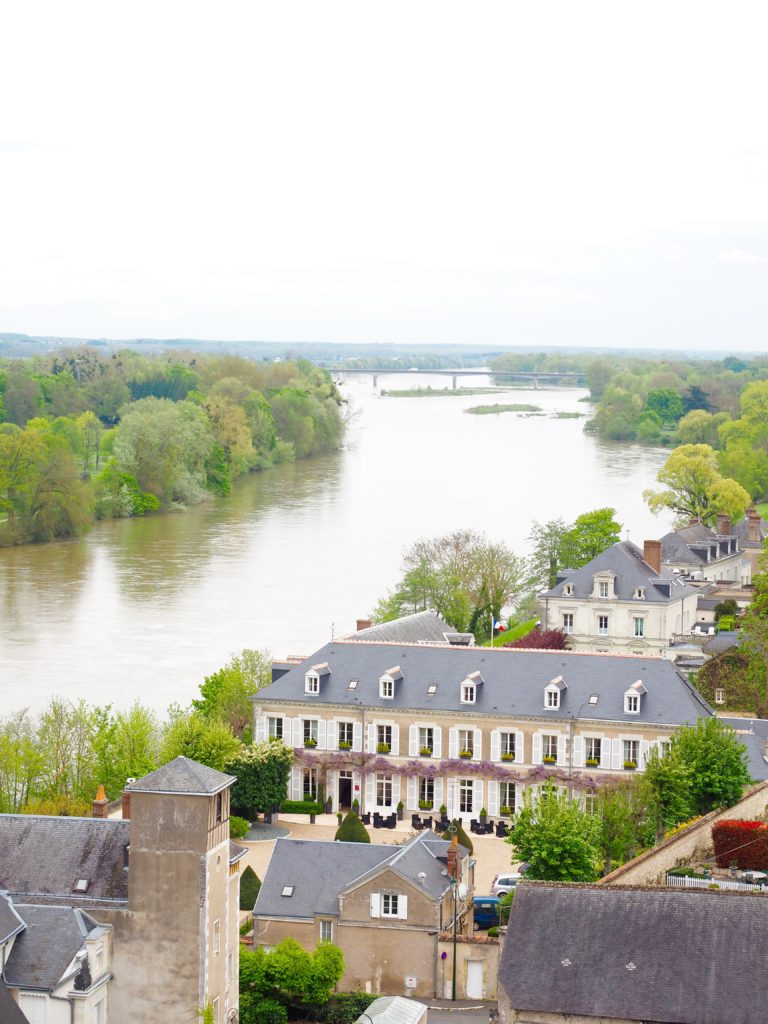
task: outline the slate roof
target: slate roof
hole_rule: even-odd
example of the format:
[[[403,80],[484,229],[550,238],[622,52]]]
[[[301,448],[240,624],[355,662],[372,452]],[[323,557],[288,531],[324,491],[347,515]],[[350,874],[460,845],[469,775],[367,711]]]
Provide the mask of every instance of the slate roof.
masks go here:
[[[0,944],[4,943],[24,926],[24,923],[15,910],[9,897],[0,893]]]
[[[752,1024],[765,1018],[765,936],[768,932],[768,897],[758,894],[676,889],[641,889],[520,883],[517,888],[499,967],[499,981],[512,1009],[677,1024]]]
[[[124,820],[24,815],[0,815],[0,887],[17,896],[63,896],[76,903],[104,900],[128,900],[127,872],[124,868],[124,850],[129,841],[129,822]],[[89,879],[89,887],[81,898],[73,889],[76,879]]]
[[[734,551],[729,552],[724,549],[724,543],[728,538],[739,537],[735,532],[727,535],[720,535],[703,524],[696,524],[666,534],[661,539],[661,554],[662,564],[677,564],[690,566],[693,570],[739,553],[739,543]],[[692,548],[709,549],[709,559],[700,551]]]
[[[235,778],[180,755],[173,760],[126,787],[132,792],[167,793],[190,795],[213,795],[226,788],[234,782]]]
[[[87,935],[101,926],[81,910],[65,907],[16,904],[17,908],[27,927],[16,939],[6,963],[4,975],[9,986],[30,989],[50,990],[61,980],[75,955],[82,947]]]
[[[444,712],[474,717],[487,714],[518,718],[522,717],[562,719],[577,714],[581,720],[677,725],[711,715],[712,710],[669,660],[656,657],[587,654],[564,651],[528,651],[517,649],[461,648],[421,645],[365,644],[333,641],[251,698],[260,705],[300,703],[305,707],[324,706]],[[304,674],[316,660],[326,660],[332,668],[315,697],[304,693]],[[560,710],[544,711],[544,687],[557,676],[563,676],[567,687],[561,694]],[[625,715],[623,694],[640,678],[649,692],[641,699],[640,714]],[[399,664],[404,678],[395,685],[394,699],[379,697],[379,677],[394,664]],[[460,683],[476,669],[481,671],[485,683],[477,687],[475,704],[460,703]],[[598,705],[589,705],[590,694],[599,694]],[[358,679],[356,688],[349,690],[349,680]],[[428,694],[429,684],[436,684],[436,693]]]
[[[643,558],[643,552],[631,541],[620,541],[607,549],[579,569],[568,572],[567,577],[540,596],[547,598],[564,597],[563,591],[566,584],[573,587],[572,599],[584,599],[592,596],[594,589],[594,575],[601,572],[608,572],[614,575],[614,592],[617,600],[632,601],[637,588],[644,588],[646,594],[640,603],[668,604],[696,591],[679,578],[679,574],[664,569],[658,574]],[[660,583],[669,585],[662,589],[655,585]]]
[[[739,738],[744,744],[747,750],[748,760],[748,768],[752,779],[759,782],[768,778],[768,761],[765,756],[768,751],[768,720],[762,719],[748,719],[737,717],[722,717],[722,721],[732,727],[739,734]]]
[[[453,627],[434,612],[427,610],[375,625],[345,636],[344,640],[372,642],[380,641],[387,642],[436,642],[443,643],[446,639],[446,634],[453,633]]]
[[[763,542],[768,536],[768,524],[764,519],[759,519],[759,528],[760,538],[755,541],[750,541],[749,536],[749,520],[746,516],[736,523],[732,525],[732,533],[738,537],[740,549],[749,547],[758,548],[762,547]]]
[[[339,911],[339,894],[382,867],[390,866],[414,884],[423,888],[435,899],[439,899],[448,884],[445,871],[448,842],[423,832],[402,846],[288,839],[278,838],[254,908],[254,916],[274,917],[311,918],[316,914],[337,915]],[[294,886],[291,896],[281,895],[286,886]],[[418,875],[422,872],[427,876],[420,882]]]

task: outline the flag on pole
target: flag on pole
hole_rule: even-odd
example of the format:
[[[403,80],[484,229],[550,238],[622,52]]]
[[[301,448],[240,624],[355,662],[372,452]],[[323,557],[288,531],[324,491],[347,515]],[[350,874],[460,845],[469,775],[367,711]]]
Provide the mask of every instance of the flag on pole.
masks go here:
[[[495,619],[493,619],[493,629],[503,633],[507,629],[503,624]]]

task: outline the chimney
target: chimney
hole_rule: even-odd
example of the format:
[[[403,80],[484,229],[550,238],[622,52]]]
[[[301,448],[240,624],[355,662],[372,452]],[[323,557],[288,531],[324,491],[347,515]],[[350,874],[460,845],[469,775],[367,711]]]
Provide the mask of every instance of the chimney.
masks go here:
[[[103,785],[99,785],[97,793],[92,806],[92,814],[93,818],[100,818],[104,819],[108,818],[109,812],[109,800],[107,799]]]
[[[458,881],[460,873],[460,852],[458,844],[458,838],[456,833],[453,833],[451,844],[447,851],[447,868],[449,877]]]
[[[661,541],[657,540],[644,540],[643,559],[656,573],[660,573],[661,565]]]
[[[761,517],[753,504],[746,512],[747,520],[747,543],[757,545],[761,544]]]
[[[689,518],[688,526],[694,526],[699,525],[701,522],[700,516],[692,515]]]
[[[126,820],[130,818],[130,791],[126,789],[123,792],[121,798],[121,810],[122,818]]]
[[[716,526],[716,531],[718,535],[725,536],[729,536],[731,533],[731,523],[730,516],[726,514],[721,513],[717,515]]]
[[[372,621],[369,619],[356,619],[356,631],[361,631],[372,627]]]

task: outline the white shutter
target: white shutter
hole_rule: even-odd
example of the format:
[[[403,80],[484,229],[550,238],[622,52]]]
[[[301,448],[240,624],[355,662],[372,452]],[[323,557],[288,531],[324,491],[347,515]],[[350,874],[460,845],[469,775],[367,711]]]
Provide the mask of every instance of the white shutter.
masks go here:
[[[441,739],[442,729],[438,726],[433,727],[433,757],[437,758],[441,758]]]
[[[557,763],[560,767],[566,765],[566,737],[563,735],[558,735],[557,740]]]
[[[532,763],[537,765],[542,763],[542,737],[540,733],[535,733],[533,737],[533,750]]]
[[[323,719],[319,719],[317,723],[318,735],[318,749],[326,749],[327,725],[326,721]]]
[[[367,741],[367,751],[370,753],[376,753],[376,730],[374,724],[369,724],[367,730],[368,734]]]
[[[644,770],[646,766],[650,748],[650,743],[646,740],[641,740],[639,746],[639,758],[638,769]]]
[[[394,775],[392,781],[392,807],[394,810],[401,799],[401,777],[398,775]]]
[[[381,893],[370,893],[370,916],[373,918],[379,918],[381,915]]]
[[[303,739],[302,722],[301,718],[297,717],[292,720],[292,739],[291,737],[292,746],[297,747],[303,746]]]
[[[373,773],[368,773],[366,777],[365,786],[365,801],[364,812],[372,812],[375,808],[375,777]]]
[[[336,720],[332,720],[327,723],[327,749],[332,750],[336,750],[338,747],[338,723]]]
[[[490,748],[491,752],[490,757],[491,761],[500,761],[500,731],[496,729],[491,731]]]
[[[483,784],[482,780],[476,779],[473,782],[473,815],[478,816],[483,806]]]
[[[303,770],[300,768],[293,768],[292,772],[291,789],[291,798],[294,800],[301,800],[303,795]]]
[[[418,810],[418,793],[417,778],[412,776],[407,778],[407,794],[406,805],[408,809]]]
[[[456,727],[449,728],[449,758],[454,759],[458,757],[458,731]]]
[[[490,816],[497,816],[499,813],[499,785],[497,781],[491,780],[488,782],[487,809]]]
[[[399,756],[399,742],[400,726],[397,724],[392,724],[392,739],[390,753],[394,756]]]
[[[609,769],[611,766],[611,740],[601,737],[601,745],[600,768],[603,769]]]
[[[362,752],[362,723],[354,722],[353,725],[353,734],[352,747],[353,751]]]
[[[48,1017],[47,1013],[48,999],[47,995],[41,995],[21,992],[20,997],[20,1007],[29,1024],[47,1024]]]
[[[523,732],[519,730],[516,732],[515,749],[515,763],[525,763],[525,736]]]
[[[443,779],[434,779],[434,808],[436,812],[444,804],[443,783]]]
[[[267,738],[266,727],[267,723],[265,715],[261,714],[256,716],[255,721],[255,732],[254,741],[257,743],[264,742]]]
[[[406,895],[398,895],[398,918],[403,920],[407,920],[407,909],[408,899]]]
[[[573,739],[573,763],[574,767],[584,767],[584,737],[580,736],[575,736]]]
[[[477,761],[482,760],[482,730],[478,728],[474,728],[474,747],[472,760]]]
[[[409,757],[415,757],[419,755],[419,750],[418,741],[419,731],[418,726],[412,724],[409,728]]]
[[[614,739],[610,741],[605,742],[611,742],[612,749],[611,760],[611,768],[616,770],[621,768],[623,763],[622,750],[622,739]]]

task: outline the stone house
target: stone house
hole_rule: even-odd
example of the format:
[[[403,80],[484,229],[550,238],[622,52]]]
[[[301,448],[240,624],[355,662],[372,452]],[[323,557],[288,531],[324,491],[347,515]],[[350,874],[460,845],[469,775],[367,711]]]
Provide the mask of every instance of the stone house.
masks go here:
[[[768,925],[768,900],[764,895],[742,892],[540,883],[522,883],[517,889],[499,965],[499,1016],[502,1024],[642,1024],[653,1021],[673,1024],[752,1024],[765,1018],[764,969],[764,939]]]
[[[130,785],[125,795],[124,819],[0,815],[0,941],[5,964],[5,992],[0,985],[0,1008],[11,1000],[30,1024],[116,1024],[136,1019],[146,1024],[197,1021],[198,1008],[211,1002],[217,1024],[230,1020],[238,1005],[239,917],[239,862],[244,852],[229,841],[229,791],[234,778],[181,757]],[[93,807],[96,815],[107,815],[107,799],[98,799]],[[49,930],[56,941],[39,941]],[[18,917],[18,930],[9,928]]]
[[[473,886],[473,862],[464,848],[423,832],[401,846],[278,839],[254,908],[254,945],[272,947],[290,935],[311,952],[321,940],[333,941],[344,952],[345,970],[340,989],[413,996],[435,996],[438,984],[437,937],[445,929],[452,929],[455,912],[459,932],[466,931]]]
[[[349,807],[356,798],[362,811],[392,812],[402,800],[407,813],[447,807],[449,817],[476,818],[484,808],[491,817],[516,811],[526,789],[550,777],[591,785],[612,773],[643,768],[649,751],[666,743],[675,727],[713,712],[669,661],[657,657],[615,656],[562,652],[333,641],[301,663],[276,670],[274,683],[253,695],[255,739],[279,738],[295,748],[289,797],[317,796],[320,785],[336,810]]]
[[[718,515],[715,530],[697,521],[692,521],[688,526],[668,533],[661,540],[661,566],[666,570],[670,570],[697,580],[737,582],[743,585],[751,582],[752,566],[749,556],[742,548],[742,539],[746,542],[755,530],[750,530],[750,519],[740,522],[738,532],[732,525],[728,515]]]

